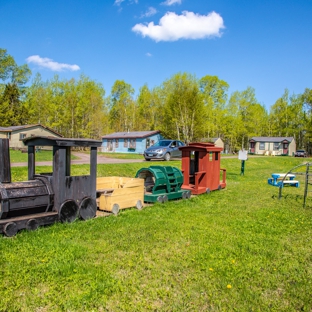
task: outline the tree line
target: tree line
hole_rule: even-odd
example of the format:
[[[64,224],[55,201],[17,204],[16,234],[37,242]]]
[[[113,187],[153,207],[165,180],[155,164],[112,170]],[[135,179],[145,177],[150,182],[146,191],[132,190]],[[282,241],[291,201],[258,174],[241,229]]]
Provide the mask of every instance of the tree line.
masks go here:
[[[236,91],[229,95],[229,84],[217,76],[207,75],[199,79],[194,75],[183,72],[175,74],[157,87],[149,88],[147,84],[142,86],[136,96],[134,88],[123,80],[116,80],[107,97],[103,85],[82,74],[78,79],[63,80],[56,74],[51,80],[43,81],[39,73],[31,80],[31,72],[27,65],[17,65],[13,57],[4,49],[0,50],[0,126],[4,127],[9,126],[41,123],[67,137],[100,139],[102,135],[114,132],[154,130],[160,130],[165,137],[178,139],[185,142],[208,141],[212,138],[221,137],[226,144],[228,151],[235,151],[243,147],[248,148],[249,139],[254,136],[294,136],[298,146],[312,152],[312,89],[306,88],[302,94],[291,95],[287,89],[268,110],[256,100],[255,88],[249,87],[242,91]]]

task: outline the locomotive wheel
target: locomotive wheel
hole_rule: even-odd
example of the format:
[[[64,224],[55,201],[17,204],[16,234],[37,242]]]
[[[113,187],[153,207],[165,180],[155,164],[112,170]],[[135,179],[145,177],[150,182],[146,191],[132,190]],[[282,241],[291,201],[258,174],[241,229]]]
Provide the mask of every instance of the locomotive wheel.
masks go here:
[[[32,231],[36,230],[39,226],[39,222],[35,219],[32,219],[28,220],[26,224],[26,228],[28,231]]]
[[[140,200],[138,200],[136,204],[136,208],[139,210],[142,210],[143,206],[142,201]]]
[[[97,208],[96,201],[88,196],[81,201],[79,209],[79,215],[82,220],[87,220],[95,217]]]
[[[218,187],[218,190],[221,190],[222,188],[220,184]]]
[[[115,205],[114,203],[111,211],[114,215],[117,215],[118,214],[120,209],[119,205],[115,203]]]
[[[206,190],[206,194],[209,194],[210,193],[210,189],[208,187]]]
[[[77,204],[74,200],[67,200],[61,205],[59,214],[60,220],[62,223],[67,222],[69,223],[74,221],[77,217],[79,208]]]
[[[166,203],[168,200],[168,196],[167,195],[163,195],[163,203]]]
[[[190,199],[191,197],[191,191],[187,191],[186,194],[187,192],[187,199]]]
[[[9,237],[15,236],[18,230],[17,225],[15,222],[10,222],[6,224],[5,225],[3,231],[6,236]]]
[[[184,199],[184,200],[188,198],[188,192],[183,192],[182,195],[182,199]]]

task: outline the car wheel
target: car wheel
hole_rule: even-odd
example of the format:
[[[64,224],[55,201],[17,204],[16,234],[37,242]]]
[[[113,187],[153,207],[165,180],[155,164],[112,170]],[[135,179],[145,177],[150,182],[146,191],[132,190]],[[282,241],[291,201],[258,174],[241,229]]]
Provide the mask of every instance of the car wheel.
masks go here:
[[[169,161],[171,157],[170,153],[166,153],[164,157],[165,162],[166,161]]]

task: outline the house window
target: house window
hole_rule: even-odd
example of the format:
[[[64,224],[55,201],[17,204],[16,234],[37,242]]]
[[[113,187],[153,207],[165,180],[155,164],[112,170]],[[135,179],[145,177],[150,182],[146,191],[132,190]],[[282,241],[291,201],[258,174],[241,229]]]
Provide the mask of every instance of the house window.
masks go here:
[[[264,142],[260,142],[259,145],[259,150],[265,150],[265,143]]]
[[[19,140],[24,140],[22,139],[26,138],[26,134],[24,133],[20,133]]]
[[[128,146],[128,139],[124,139],[124,147],[127,148]]]
[[[277,142],[276,141],[273,145],[273,149],[274,151],[279,150],[279,145],[281,145]]]
[[[119,144],[119,140],[117,139],[115,139],[115,148],[118,148]]]
[[[147,149],[150,145],[150,138],[147,138],[146,141],[146,147]]]
[[[136,140],[134,139],[130,139],[130,143],[129,148],[135,149],[136,147]]]

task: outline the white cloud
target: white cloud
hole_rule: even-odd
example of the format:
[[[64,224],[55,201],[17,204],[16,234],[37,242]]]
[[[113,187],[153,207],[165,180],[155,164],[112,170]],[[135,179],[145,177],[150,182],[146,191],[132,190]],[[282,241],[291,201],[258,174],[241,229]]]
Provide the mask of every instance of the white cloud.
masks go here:
[[[182,11],[182,15],[178,15],[173,12],[168,12],[159,20],[159,25],[155,25],[153,21],[147,24],[136,24],[131,30],[140,34],[144,37],[149,37],[157,42],[162,41],[176,41],[180,39],[200,39],[212,37],[220,37],[222,34],[221,29],[225,28],[222,17],[217,12],[212,12],[206,15],[201,15],[186,11]]]
[[[126,0],[115,0],[114,4],[120,6],[121,3],[125,1]]]
[[[34,55],[29,57],[25,60],[29,63],[32,63],[41,67],[49,69],[53,71],[65,71],[63,70],[75,71],[80,70],[80,67],[77,65],[73,65],[61,63],[56,62],[51,59],[47,58],[42,58],[38,55]]]
[[[149,7],[146,13],[142,14],[141,17],[141,18],[145,17],[149,17],[154,15],[158,12],[157,11],[155,8],[151,7]]]
[[[146,56],[151,57],[152,55],[152,54],[148,52],[147,51]]]
[[[169,6],[176,4],[181,4],[182,0],[166,0],[166,1],[161,3],[161,4]]]
[[[115,0],[114,5],[120,6],[122,2],[126,1],[124,0]],[[130,5],[131,4],[135,3],[133,4],[138,4],[139,1],[137,0],[129,0]]]

